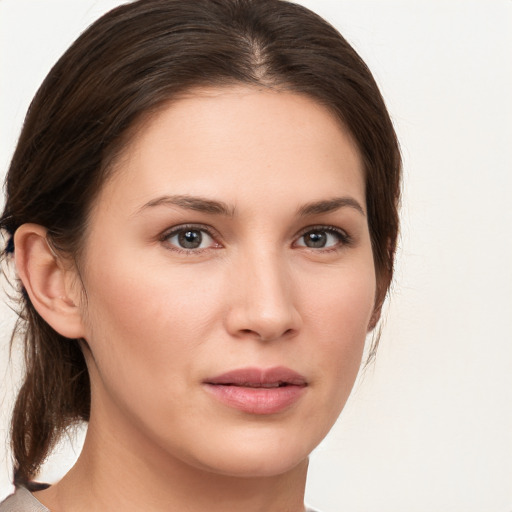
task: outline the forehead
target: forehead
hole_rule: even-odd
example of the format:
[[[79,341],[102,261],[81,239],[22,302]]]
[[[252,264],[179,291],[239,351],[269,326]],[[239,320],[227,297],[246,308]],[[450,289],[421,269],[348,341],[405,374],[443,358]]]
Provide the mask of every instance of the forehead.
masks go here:
[[[364,183],[361,159],[357,148],[344,126],[328,109],[307,96],[289,92],[240,86],[196,90],[166,105],[155,114],[140,123],[116,162],[112,176],[99,196],[123,195],[139,202],[148,202],[158,193],[182,193],[206,196],[221,194],[232,196],[221,199],[236,202],[249,194],[254,197],[283,196],[295,196],[299,202],[302,195],[309,196],[316,193],[321,196],[350,192],[364,203]],[[316,199],[305,197],[304,202]]]

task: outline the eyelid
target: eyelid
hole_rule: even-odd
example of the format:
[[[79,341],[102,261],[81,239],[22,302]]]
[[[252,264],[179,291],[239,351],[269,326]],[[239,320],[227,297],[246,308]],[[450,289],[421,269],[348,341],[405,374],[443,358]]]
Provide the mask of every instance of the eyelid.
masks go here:
[[[211,226],[199,223],[186,223],[170,227],[163,231],[158,238],[160,242],[164,243],[168,241],[168,239],[182,231],[191,230],[203,231],[216,243],[210,247],[198,249],[191,249],[181,248],[173,244],[168,243],[167,247],[175,251],[189,254],[194,253],[198,254],[204,251],[221,247],[220,236],[216,230],[214,230]]]
[[[317,251],[324,251],[335,250],[345,246],[351,245],[353,241],[351,237],[346,230],[332,225],[312,225],[304,228],[300,230],[298,234],[296,235],[294,245],[298,242],[297,241],[307,233],[313,231],[324,231],[329,233],[333,233],[340,237],[340,243],[333,247],[319,248],[310,248],[304,245],[298,246]]]

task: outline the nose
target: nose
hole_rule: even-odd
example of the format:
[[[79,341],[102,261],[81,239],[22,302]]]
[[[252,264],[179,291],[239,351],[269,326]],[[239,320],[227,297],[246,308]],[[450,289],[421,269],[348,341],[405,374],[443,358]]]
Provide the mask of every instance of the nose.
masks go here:
[[[291,278],[290,273],[285,261],[281,261],[277,254],[269,254],[261,251],[257,254],[247,255],[240,258],[240,264],[236,265],[231,280],[231,295],[228,299],[229,303],[226,320],[228,333],[238,338],[252,338],[263,341],[271,341],[295,336],[301,328],[302,319],[296,306],[295,284]]]

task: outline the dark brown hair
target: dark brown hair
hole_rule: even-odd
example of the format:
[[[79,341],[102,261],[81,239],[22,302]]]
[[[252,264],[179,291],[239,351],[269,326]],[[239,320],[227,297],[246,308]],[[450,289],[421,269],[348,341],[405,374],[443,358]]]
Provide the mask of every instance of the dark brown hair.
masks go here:
[[[12,237],[17,228],[28,221],[47,227],[49,240],[55,249],[78,259],[91,205],[112,167],[109,163],[129,140],[128,135],[143,115],[156,111],[165,102],[194,87],[249,84],[303,93],[328,107],[351,134],[360,151],[365,167],[367,211],[377,277],[376,309],[380,309],[391,280],[397,234],[401,160],[395,132],[376,83],[366,65],[342,36],[330,25],[304,7],[278,0],[142,0],[113,9],[84,32],[50,71],[31,104],[6,180],[7,200],[0,224],[8,239],[5,255],[14,252]],[[25,346],[26,374],[14,408],[12,423],[12,444],[15,463],[15,484],[26,484],[33,478],[65,428],[78,421],[88,421],[90,406],[89,378],[78,340],[67,339],[58,334],[38,315],[21,286],[20,318],[15,331],[23,336]]]

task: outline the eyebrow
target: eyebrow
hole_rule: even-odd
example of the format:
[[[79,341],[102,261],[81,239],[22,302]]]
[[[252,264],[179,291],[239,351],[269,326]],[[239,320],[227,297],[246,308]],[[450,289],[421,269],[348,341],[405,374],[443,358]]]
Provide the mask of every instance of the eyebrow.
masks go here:
[[[184,195],[164,195],[148,202],[141,207],[139,211],[159,206],[176,206],[186,209],[206,213],[233,217],[235,213],[235,206],[229,206],[224,202],[196,196]],[[349,207],[354,209],[364,216],[366,215],[360,203],[352,197],[338,197],[331,199],[308,203],[299,208],[298,213],[302,217],[322,214],[332,212],[345,207]]]
[[[232,217],[234,214],[235,208],[229,206],[223,202],[204,198],[196,196],[184,195],[165,195],[150,201],[142,206],[139,210],[139,212],[149,208],[160,206],[178,206],[178,207],[195,211]]]
[[[353,208],[354,209],[364,216],[366,216],[363,208],[359,202],[353,198],[349,197],[337,197],[331,199],[308,203],[301,207],[298,212],[300,216],[310,216],[332,212],[345,207]]]

